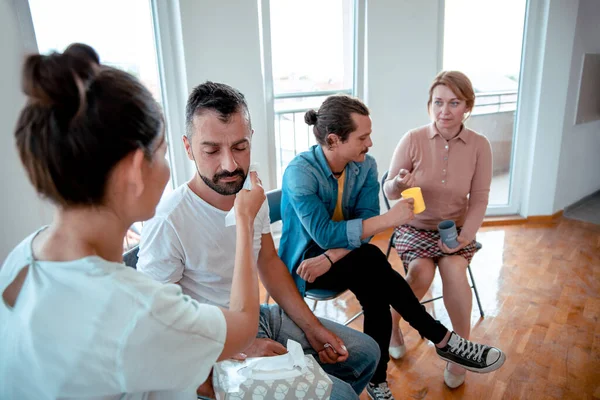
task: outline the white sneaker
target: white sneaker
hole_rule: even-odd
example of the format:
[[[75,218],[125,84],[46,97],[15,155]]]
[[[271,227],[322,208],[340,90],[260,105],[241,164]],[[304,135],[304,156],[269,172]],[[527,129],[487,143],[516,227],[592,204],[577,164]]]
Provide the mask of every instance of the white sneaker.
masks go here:
[[[460,386],[464,383],[466,375],[466,371],[464,374],[458,375],[455,374],[451,372],[448,368],[449,368],[449,364],[448,363],[444,371],[444,381],[447,386],[452,389],[454,389]]]
[[[399,359],[403,357],[406,353],[406,348],[405,344],[401,344],[403,345],[395,346],[390,346],[389,349],[389,354],[391,358],[395,359]]]

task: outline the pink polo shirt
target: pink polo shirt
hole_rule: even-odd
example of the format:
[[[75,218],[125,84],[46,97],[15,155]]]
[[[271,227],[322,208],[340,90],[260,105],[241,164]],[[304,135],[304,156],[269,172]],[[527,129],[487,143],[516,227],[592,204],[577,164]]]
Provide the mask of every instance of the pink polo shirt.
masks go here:
[[[462,226],[461,236],[468,240],[473,240],[482,223],[488,203],[492,174],[492,157],[490,144],[486,137],[463,126],[460,134],[448,141],[443,138],[433,123],[410,131],[403,136],[394,152],[389,173],[389,179],[395,178],[401,168],[411,172],[415,179],[415,186],[421,187],[426,207],[425,211],[417,215],[409,224],[419,229],[437,230],[437,224],[443,220],[454,220],[458,227]]]

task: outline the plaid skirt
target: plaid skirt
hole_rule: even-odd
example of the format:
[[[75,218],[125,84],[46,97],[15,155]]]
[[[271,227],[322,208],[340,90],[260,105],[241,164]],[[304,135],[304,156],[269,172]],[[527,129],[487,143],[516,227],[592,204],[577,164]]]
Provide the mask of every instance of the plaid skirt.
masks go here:
[[[437,230],[424,230],[418,229],[409,225],[403,225],[396,228],[395,233],[394,244],[399,256],[406,267],[414,260],[420,258],[430,258],[437,264],[440,258],[452,255],[458,255],[464,257],[470,265],[473,255],[478,251],[475,240],[456,253],[449,254],[442,252],[438,245],[441,236]],[[458,234],[460,234],[461,229],[457,228]]]

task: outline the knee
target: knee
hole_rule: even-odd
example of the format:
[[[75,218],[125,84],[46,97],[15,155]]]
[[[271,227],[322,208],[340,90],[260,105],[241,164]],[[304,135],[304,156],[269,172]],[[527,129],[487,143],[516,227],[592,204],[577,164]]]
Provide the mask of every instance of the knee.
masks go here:
[[[379,346],[375,340],[365,333],[348,328],[342,336],[342,339],[348,351],[349,357],[347,362],[352,365],[353,369],[362,375],[365,371],[368,373],[371,368],[367,367],[372,365],[373,372],[375,367],[378,363],[380,358],[380,351]]]
[[[359,248],[353,250],[355,261],[351,266],[352,270],[351,274],[357,280],[355,283],[361,286],[367,286],[371,289],[375,285],[380,285],[387,280],[384,279],[385,274],[389,273],[393,270],[386,258],[384,253],[376,246],[371,244],[364,244]]]
[[[435,272],[435,267],[431,261],[427,260],[426,262],[419,262],[411,263],[408,273],[407,277],[407,281],[411,286],[422,287],[428,287],[433,280]]]
[[[440,274],[444,285],[448,284],[453,285],[455,284],[460,285],[467,283],[468,285],[467,272],[467,263],[464,258],[460,257],[461,258],[442,259],[440,263]]]
[[[371,260],[376,260],[383,261],[387,264],[387,259],[385,255],[379,247],[370,243],[366,243],[356,250],[361,253],[362,256]]]
[[[384,275],[390,273],[393,269],[385,255],[380,248],[372,244],[369,243],[362,245],[359,249],[355,250],[360,252],[360,258],[362,262],[361,268],[368,267],[367,270],[370,276],[376,276],[380,278]]]
[[[351,348],[348,348],[349,354],[349,361],[353,360],[355,364],[354,369],[357,375],[364,377],[373,375],[379,362],[381,355],[380,347],[374,339],[368,335],[360,332],[360,336],[355,339]]]
[[[379,347],[375,341],[369,336],[361,332],[348,328],[344,328],[344,331],[340,333],[348,352],[348,358],[344,363],[336,364],[335,371],[329,371],[333,384],[332,392],[330,397],[333,399],[358,399],[360,394],[375,372],[380,359],[380,352]]]

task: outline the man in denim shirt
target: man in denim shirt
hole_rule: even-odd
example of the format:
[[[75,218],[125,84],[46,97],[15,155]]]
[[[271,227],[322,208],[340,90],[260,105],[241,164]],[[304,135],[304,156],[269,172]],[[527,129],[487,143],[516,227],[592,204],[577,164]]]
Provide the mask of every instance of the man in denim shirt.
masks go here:
[[[420,334],[435,343],[438,354],[445,360],[459,364],[467,369],[480,373],[489,372],[500,367],[504,361],[504,355],[499,349],[470,342],[449,331],[425,311],[402,276],[393,270],[386,257],[378,247],[368,243],[372,236],[387,229],[407,223],[413,218],[412,199],[402,199],[385,214],[380,215],[378,174],[375,160],[366,154],[371,146],[371,122],[368,109],[360,100],[343,95],[326,98],[318,112],[311,110],[306,113],[305,120],[308,125],[314,125],[313,131],[319,144],[300,154],[288,165],[283,178],[281,208],[283,229],[279,252],[281,258],[288,267],[301,293],[314,287],[339,291],[349,289],[356,295],[364,310],[364,331],[378,343],[381,353],[380,361],[367,390],[372,399],[394,399],[386,381],[386,371],[389,358],[388,346],[391,338],[392,324],[390,306],[400,313]]]

